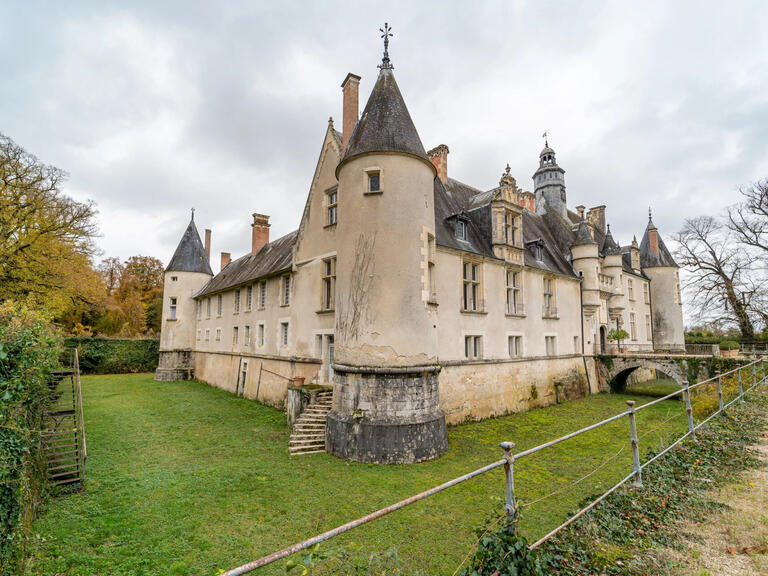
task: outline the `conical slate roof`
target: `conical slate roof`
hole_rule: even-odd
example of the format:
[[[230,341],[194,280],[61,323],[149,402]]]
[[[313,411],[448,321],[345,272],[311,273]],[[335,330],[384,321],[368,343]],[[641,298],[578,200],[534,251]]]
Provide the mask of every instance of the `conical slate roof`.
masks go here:
[[[642,268],[661,267],[678,267],[674,259],[664,243],[657,229],[649,216],[649,221],[639,247],[640,264]],[[650,248],[649,230],[655,230],[658,238],[658,254],[654,254]]]
[[[586,221],[582,219],[577,230],[575,239],[571,246],[593,244],[597,244],[591,235],[587,226]]]
[[[213,275],[206,252],[194,222],[194,217],[192,217],[173,256],[166,269],[167,272],[171,271],[198,272]]]
[[[388,67],[382,67],[365,108],[350,138],[344,160],[363,154],[377,152],[399,152],[419,157],[429,162],[427,155],[396,82],[392,69]]]
[[[612,255],[621,254],[621,248],[615,240],[614,240],[610,231],[610,227],[609,227],[603,243],[602,249],[601,251],[603,255]]]

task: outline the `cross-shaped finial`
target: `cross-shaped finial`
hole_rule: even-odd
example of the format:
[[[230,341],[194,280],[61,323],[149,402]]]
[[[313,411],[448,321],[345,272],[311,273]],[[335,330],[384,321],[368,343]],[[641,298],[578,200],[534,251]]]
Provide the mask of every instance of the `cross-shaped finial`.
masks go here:
[[[545,140],[545,147],[548,147],[548,137],[549,133],[550,133],[548,129],[545,129],[545,130],[542,135],[542,139],[543,137]]]
[[[651,208],[649,205],[648,213],[649,217],[649,222],[652,218],[652,215]]]
[[[388,51],[389,38],[393,36],[391,31],[391,27],[385,22],[384,28],[380,28],[381,36],[384,41],[384,52],[383,56],[382,63],[379,67],[381,69],[389,69],[393,68],[390,62]]]
[[[191,209],[191,219],[194,220],[194,217],[195,209],[193,206]]]

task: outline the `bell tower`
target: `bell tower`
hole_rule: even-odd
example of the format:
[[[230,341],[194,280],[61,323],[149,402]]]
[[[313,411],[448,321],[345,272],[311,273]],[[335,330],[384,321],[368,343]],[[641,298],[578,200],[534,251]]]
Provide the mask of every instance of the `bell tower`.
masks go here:
[[[540,164],[533,177],[536,200],[536,212],[553,211],[567,220],[567,206],[565,180],[564,176],[565,172],[556,162],[555,151],[548,145],[548,130],[543,133],[545,140],[545,146],[540,154]]]

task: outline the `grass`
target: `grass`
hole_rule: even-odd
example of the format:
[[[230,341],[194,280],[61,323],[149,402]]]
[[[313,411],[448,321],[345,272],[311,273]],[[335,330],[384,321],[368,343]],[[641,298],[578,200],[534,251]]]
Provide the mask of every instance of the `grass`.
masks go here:
[[[630,385],[626,388],[628,393],[633,394],[656,397],[662,397],[682,389],[675,380],[659,378],[650,380],[635,384]]]
[[[289,430],[283,413],[196,382],[157,383],[149,374],[87,377],[83,379],[88,451],[87,479],[84,490],[51,498],[32,531],[40,537],[33,544],[28,574],[86,575],[215,574],[333,527],[501,458],[500,441],[514,440],[518,452],[625,410],[628,398],[642,404],[651,398],[628,395],[598,395],[543,409],[449,428],[449,452],[437,461],[405,466],[384,466],[352,463],[324,454],[290,458],[287,450]],[[345,550],[362,559],[378,551],[396,550],[404,573],[451,574],[476,540],[473,530],[487,522],[489,515],[502,513],[504,488],[503,471],[498,469],[335,539],[325,549]],[[521,504],[521,530],[529,537],[539,536],[562,521],[585,496],[602,491],[632,470],[627,421],[623,419],[516,462],[516,494]],[[663,401],[637,414],[642,452],[658,447],[661,439],[685,430],[685,417],[679,402]],[[255,573],[283,574],[284,561]],[[598,471],[572,488],[567,486],[598,467]],[[558,490],[556,495],[536,504],[536,499]]]

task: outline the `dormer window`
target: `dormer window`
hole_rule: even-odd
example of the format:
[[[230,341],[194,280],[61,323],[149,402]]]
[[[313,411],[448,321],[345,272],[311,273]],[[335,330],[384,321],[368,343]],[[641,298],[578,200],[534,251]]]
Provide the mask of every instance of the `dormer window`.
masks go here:
[[[456,238],[462,240],[467,240],[467,223],[463,220],[457,220],[456,224],[455,233]]]
[[[539,243],[540,244],[536,244],[535,248],[536,260],[542,262],[544,259],[544,249],[543,244]]]

